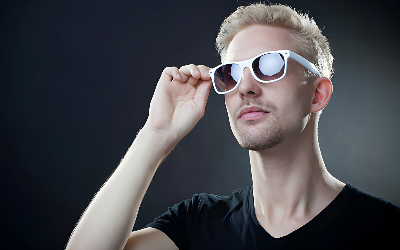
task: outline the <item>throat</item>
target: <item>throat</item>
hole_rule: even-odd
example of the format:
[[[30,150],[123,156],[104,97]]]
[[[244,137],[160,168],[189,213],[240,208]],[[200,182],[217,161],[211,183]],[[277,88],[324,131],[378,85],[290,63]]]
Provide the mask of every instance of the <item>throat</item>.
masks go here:
[[[327,208],[343,189],[345,185],[340,183],[335,186],[327,185],[325,182],[325,185],[318,185],[313,187],[314,192],[306,192],[307,189],[304,189],[293,196],[282,197],[272,200],[265,196],[265,192],[259,193],[254,189],[253,190],[254,212],[259,223],[269,235],[275,238],[280,238],[290,234],[297,230],[299,230],[305,225],[316,218],[323,210]]]
[[[254,199],[254,208],[257,219],[266,232],[270,234],[273,238],[280,238],[287,235],[300,228],[314,218],[319,211],[314,212],[314,213],[310,211],[311,204],[310,203],[310,199],[306,199],[309,197],[302,197],[297,200],[286,199],[278,200],[262,200]]]

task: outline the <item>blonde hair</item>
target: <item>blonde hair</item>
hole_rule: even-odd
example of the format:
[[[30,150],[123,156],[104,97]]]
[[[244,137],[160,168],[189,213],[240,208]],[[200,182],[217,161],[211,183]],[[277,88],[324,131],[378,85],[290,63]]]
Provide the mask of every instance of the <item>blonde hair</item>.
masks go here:
[[[273,25],[280,26],[287,29],[297,44],[298,53],[315,65],[323,77],[331,78],[333,73],[332,62],[333,64],[333,57],[326,37],[322,35],[321,31],[313,19],[306,14],[299,13],[290,7],[279,4],[268,5],[261,3],[258,3],[247,6],[241,6],[227,18],[223,22],[216,40],[216,47],[221,57],[221,62],[225,58],[228,47],[235,36],[242,30],[250,25],[259,24]],[[307,70],[304,75],[311,78],[314,74]]]

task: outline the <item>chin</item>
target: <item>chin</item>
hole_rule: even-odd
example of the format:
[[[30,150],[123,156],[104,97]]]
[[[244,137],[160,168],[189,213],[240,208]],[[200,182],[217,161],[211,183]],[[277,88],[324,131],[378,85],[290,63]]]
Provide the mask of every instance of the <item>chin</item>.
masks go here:
[[[258,124],[254,121],[247,121],[243,124],[238,125],[237,123],[231,126],[232,131],[240,146],[249,150],[257,151],[269,149],[274,147],[282,142],[283,140],[282,128],[279,122],[275,121],[271,123],[265,124],[267,123]]]

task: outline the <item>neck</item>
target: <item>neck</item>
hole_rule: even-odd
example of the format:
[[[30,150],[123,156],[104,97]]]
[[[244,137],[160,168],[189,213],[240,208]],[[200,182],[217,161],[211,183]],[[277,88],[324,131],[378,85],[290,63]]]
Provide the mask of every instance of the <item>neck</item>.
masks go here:
[[[312,218],[330,203],[345,185],[329,174],[323,161],[318,142],[317,135],[316,123],[312,124],[308,124],[302,133],[293,138],[287,140],[278,145],[273,148],[262,151],[249,151],[253,184],[253,189],[254,205],[257,217],[261,217],[265,220],[278,220],[282,223],[293,218]]]

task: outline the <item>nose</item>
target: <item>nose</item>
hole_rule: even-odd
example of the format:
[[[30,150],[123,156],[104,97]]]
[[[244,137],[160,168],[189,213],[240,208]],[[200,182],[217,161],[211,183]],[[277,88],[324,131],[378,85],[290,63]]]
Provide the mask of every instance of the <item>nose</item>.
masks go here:
[[[241,81],[238,87],[239,91],[238,91],[240,96],[242,99],[247,98],[253,98],[259,95],[260,95],[261,91],[260,83],[254,78],[252,74],[250,69],[247,66],[243,71]]]

